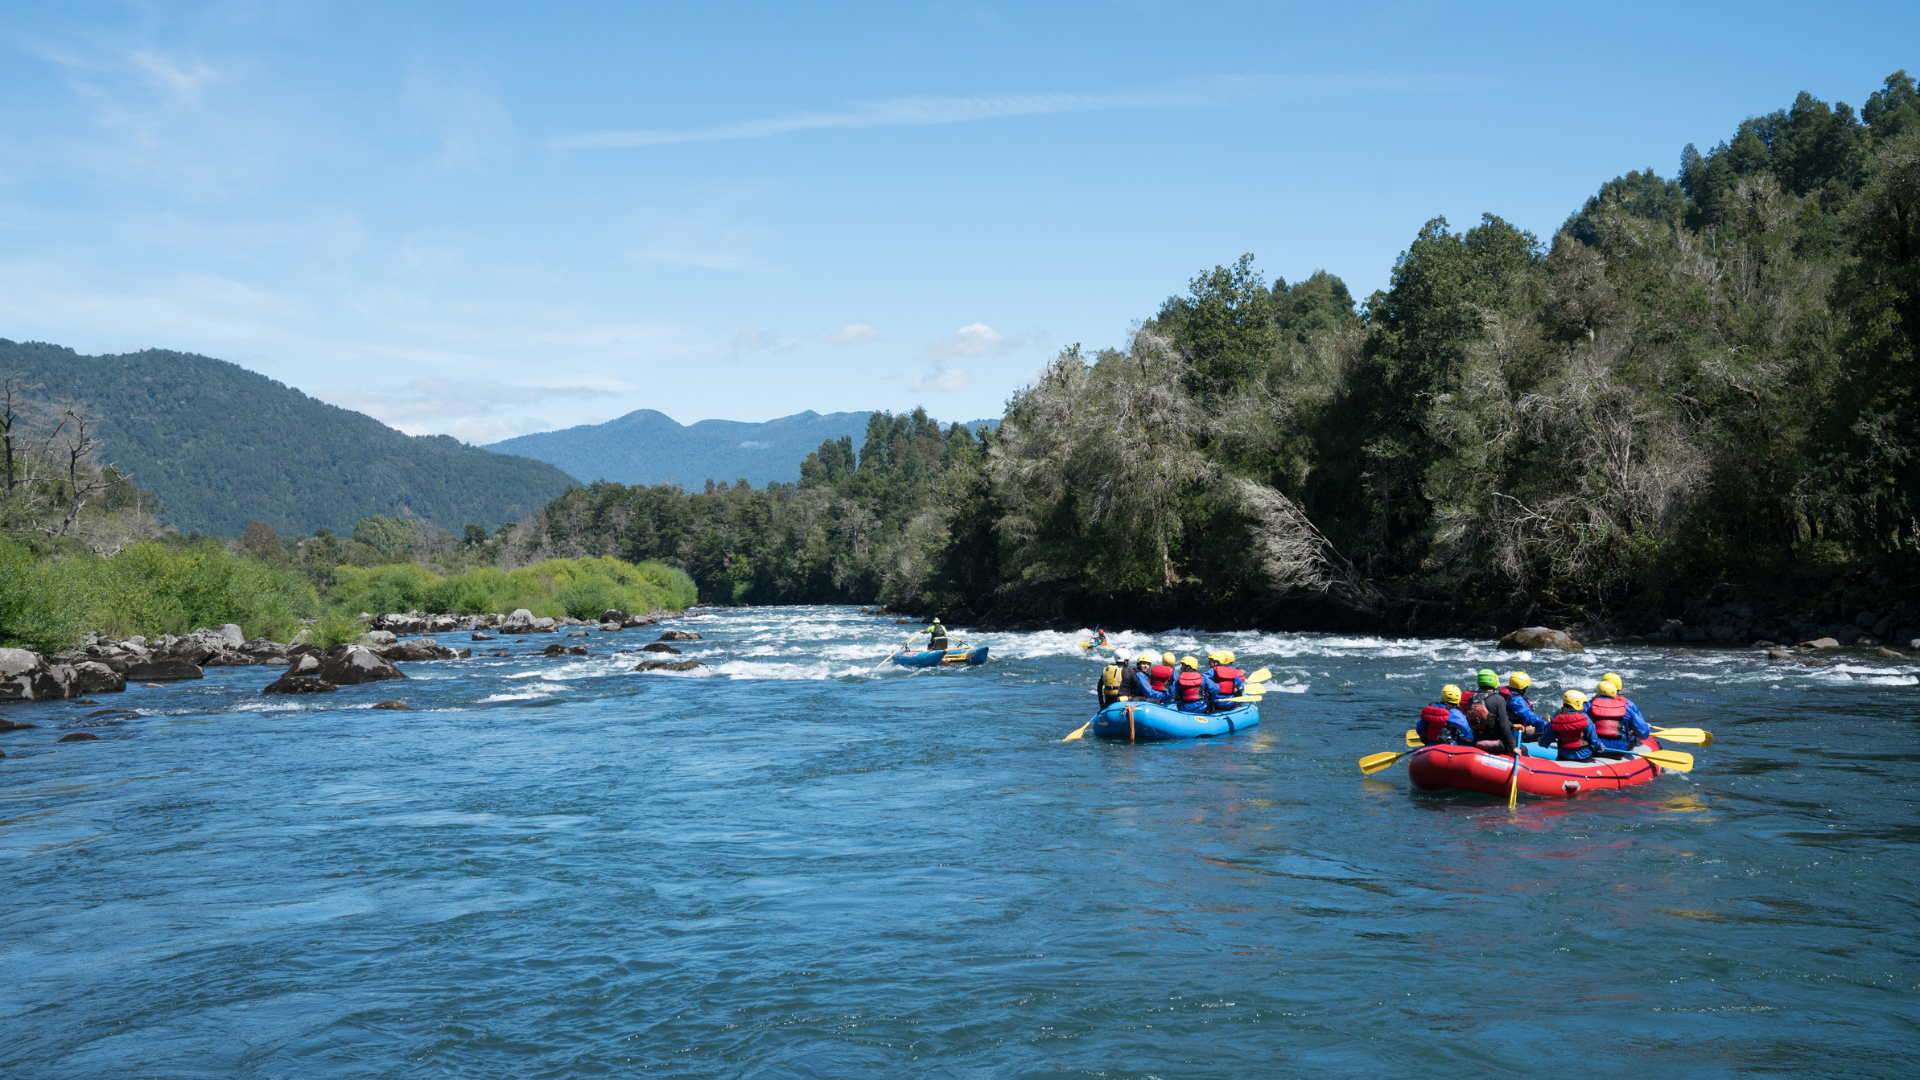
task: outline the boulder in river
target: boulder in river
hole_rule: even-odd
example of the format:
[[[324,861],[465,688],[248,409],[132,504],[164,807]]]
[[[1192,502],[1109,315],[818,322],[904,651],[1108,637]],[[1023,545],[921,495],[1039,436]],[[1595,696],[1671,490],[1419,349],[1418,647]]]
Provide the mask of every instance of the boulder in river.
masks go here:
[[[387,700],[375,704],[372,708],[381,710],[402,711],[414,711],[412,706],[398,700]]]
[[[319,677],[337,685],[351,685],[390,679],[404,679],[406,675],[372,650],[358,644],[346,644],[329,649],[320,659]]]
[[[288,674],[263,688],[262,693],[271,694],[293,694],[324,693],[337,691],[339,687],[333,683],[317,677]]]
[[[0,718],[0,731],[22,730],[26,729],[37,728],[39,725],[27,722],[8,720],[10,719]]]
[[[636,665],[632,670],[636,672],[663,671],[686,671],[704,666],[701,662],[693,660],[681,661],[644,661]]]
[[[378,648],[393,645],[398,639],[395,633],[385,630],[370,630],[363,635],[363,641],[370,646]]]
[[[584,630],[579,630],[568,633],[567,637],[585,637],[590,636],[590,631]]]
[[[493,641],[496,640],[496,636],[492,634],[480,631],[476,631],[471,636],[471,640],[477,642]]]
[[[1564,632],[1545,627],[1527,627],[1512,632],[1501,638],[1499,644],[1500,648],[1516,650],[1553,649],[1571,653],[1585,653],[1584,645]]]
[[[1816,649],[1833,649],[1841,647],[1841,643],[1833,637],[1822,637],[1801,643],[1801,647]]]
[[[1767,651],[1767,658],[1770,660],[1794,660],[1799,658],[1789,650],[1778,648],[1774,648]]]
[[[1881,647],[1876,650],[1876,656],[1883,658],[1898,659],[1902,659],[1906,658],[1906,654],[1890,648]]]
[[[125,674],[126,681],[158,682],[198,679],[205,677],[203,669],[195,664],[176,659],[166,659],[147,662],[130,666]]]
[[[47,700],[71,697],[69,689],[73,673],[73,669],[65,665],[53,665],[43,656],[31,650],[4,648],[0,650],[0,700]]]
[[[99,737],[93,733],[87,732],[73,732],[63,736],[57,741],[61,743],[87,741],[99,741]]]
[[[610,608],[603,611],[598,621],[602,623],[623,623],[628,617],[627,613],[619,610]]]
[[[673,654],[680,654],[682,650],[660,642],[648,643],[642,647],[642,651],[653,652],[659,652]]]
[[[83,661],[73,666],[74,677],[68,688],[70,694],[81,694],[125,691],[126,679],[106,664],[95,661]]]
[[[414,661],[452,659],[458,657],[454,649],[439,645],[433,638],[420,638],[397,643],[375,650],[379,656],[388,661]]]
[[[678,630],[670,630],[663,633],[657,641],[697,641],[702,639],[698,633]]]
[[[564,655],[589,655],[589,649],[585,646],[569,646],[555,643],[547,646],[543,651],[543,656],[552,657]]]

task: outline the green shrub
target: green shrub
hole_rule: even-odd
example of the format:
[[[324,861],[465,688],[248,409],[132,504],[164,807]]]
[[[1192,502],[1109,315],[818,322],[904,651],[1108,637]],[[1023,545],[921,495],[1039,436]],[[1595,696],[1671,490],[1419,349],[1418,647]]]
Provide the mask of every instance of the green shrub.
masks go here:
[[[413,610],[427,606],[430,590],[442,580],[430,568],[414,563],[397,563],[364,568],[345,566],[336,568],[333,586],[334,600],[349,611],[377,614]]]
[[[418,609],[436,612],[479,614],[525,608],[540,616],[591,619],[610,607],[626,611],[682,610],[694,603],[698,595],[693,581],[679,569],[651,562],[636,565],[610,558],[591,557],[578,559],[556,559],[509,571],[484,566],[444,578],[417,564],[395,564],[364,568],[342,566],[335,568],[332,590],[334,602],[346,612],[384,613]]]
[[[321,616],[307,632],[307,640],[324,649],[358,640],[365,634],[366,626],[357,619],[348,617],[336,612],[330,612]]]
[[[74,576],[50,560],[37,561],[32,551],[10,540],[0,539],[0,646],[25,648],[43,652],[54,652],[73,643],[84,630],[92,586],[91,582],[71,580]]]

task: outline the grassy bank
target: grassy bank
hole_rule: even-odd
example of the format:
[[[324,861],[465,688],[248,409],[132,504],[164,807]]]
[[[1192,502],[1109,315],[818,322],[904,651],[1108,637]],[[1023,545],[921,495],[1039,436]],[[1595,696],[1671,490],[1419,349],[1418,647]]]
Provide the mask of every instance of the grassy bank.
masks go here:
[[[696,585],[684,571],[656,562],[629,563],[613,558],[591,557],[575,559],[552,559],[510,571],[483,566],[445,577],[416,562],[363,568],[347,566],[336,567],[331,591],[334,602],[346,611],[376,613],[415,610],[464,614],[505,613],[523,607],[538,616],[593,619],[609,608],[638,613],[653,610],[684,610],[696,601]]]
[[[0,539],[0,645],[50,652],[67,647],[88,631],[154,636],[186,633],[197,627],[237,623],[247,635],[287,639],[301,628],[300,618],[318,614],[322,602],[310,582],[296,570],[229,554],[219,543],[210,540],[174,545],[157,542],[140,543],[106,558],[86,553],[40,555],[18,542]]]

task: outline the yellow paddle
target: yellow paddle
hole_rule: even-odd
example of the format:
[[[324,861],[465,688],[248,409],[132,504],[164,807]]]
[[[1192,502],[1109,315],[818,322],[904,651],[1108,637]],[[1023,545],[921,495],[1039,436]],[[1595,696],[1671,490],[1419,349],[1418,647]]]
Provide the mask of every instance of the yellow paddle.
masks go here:
[[[1652,728],[1653,733],[1664,741],[1668,741],[1698,745],[1704,747],[1712,746],[1713,740],[1712,732],[1697,728]]]
[[[1061,740],[1062,741],[1072,741],[1081,739],[1090,726],[1092,721],[1090,719],[1082,728],[1078,729]]]
[[[1637,751],[1629,750],[1618,752],[1649,759],[1664,769],[1683,773],[1692,771],[1694,759],[1690,754],[1674,751]]]
[[[1407,745],[1411,748],[1418,748],[1424,745],[1417,732],[1413,730],[1409,729],[1405,736]]]
[[[1361,758],[1358,763],[1363,775],[1371,775],[1388,767],[1401,758],[1408,756],[1415,751],[1407,751],[1399,753],[1390,752],[1371,755]]]
[[[1509,797],[1509,811],[1515,810],[1517,806],[1517,790],[1521,752],[1516,746],[1514,754],[1514,760]]]

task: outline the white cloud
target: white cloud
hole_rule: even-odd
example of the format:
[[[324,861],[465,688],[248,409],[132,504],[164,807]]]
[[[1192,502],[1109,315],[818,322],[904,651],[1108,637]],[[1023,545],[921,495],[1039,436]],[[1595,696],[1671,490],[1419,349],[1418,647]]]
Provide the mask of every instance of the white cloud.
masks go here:
[[[944,393],[958,391],[974,382],[974,375],[967,369],[949,368],[944,361],[936,359],[928,362],[929,370],[914,376],[907,385],[908,390],[919,392],[929,390]]]
[[[1357,72],[1273,77],[1230,75],[1212,76],[1176,84],[1104,93],[1011,93],[964,96],[917,96],[854,104],[837,111],[811,111],[685,130],[616,130],[585,133],[555,140],[554,146],[573,149],[639,147],[763,138],[797,131],[942,124],[1010,117],[1135,109],[1204,108],[1275,96],[1306,97],[1376,93],[1443,93],[1498,85],[1486,77],[1376,72]]]
[[[443,431],[470,442],[489,441],[544,428],[545,422],[527,417],[503,418],[492,415],[504,409],[529,406],[545,401],[594,399],[616,394],[615,390],[590,386],[528,386],[445,378],[428,378],[378,391],[333,388],[314,395],[337,406],[361,411],[405,433],[415,435]]]
[[[732,345],[735,355],[765,351],[780,352],[790,351],[800,346],[798,341],[781,338],[776,330],[741,332],[734,337]]]
[[[846,326],[828,339],[831,344],[842,345],[870,342],[878,338],[878,330],[869,324],[855,323]]]
[[[975,357],[1003,351],[1011,345],[1000,333],[984,323],[977,322],[963,327],[950,337],[929,341],[926,348],[927,355],[935,357]]]

